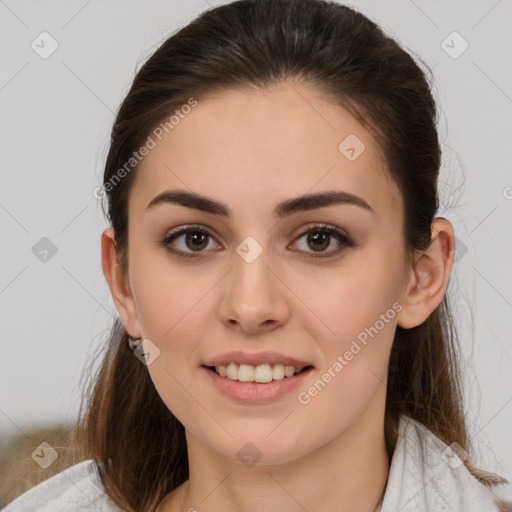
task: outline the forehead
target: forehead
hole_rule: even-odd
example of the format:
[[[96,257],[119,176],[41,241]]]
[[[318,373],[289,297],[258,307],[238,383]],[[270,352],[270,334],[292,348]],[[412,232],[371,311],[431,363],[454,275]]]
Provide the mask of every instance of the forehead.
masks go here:
[[[371,134],[346,110],[308,86],[289,83],[281,83],[266,89],[230,90],[198,99],[197,105],[175,119],[175,124],[150,135],[156,144],[144,158],[137,170],[130,201],[136,209],[145,208],[151,199],[163,191],[178,188],[217,198],[228,204],[242,204],[244,208],[269,206],[269,210],[282,199],[324,190],[338,189],[362,196],[375,210],[385,211],[391,204],[394,208],[400,199],[398,190],[390,179],[377,144]]]

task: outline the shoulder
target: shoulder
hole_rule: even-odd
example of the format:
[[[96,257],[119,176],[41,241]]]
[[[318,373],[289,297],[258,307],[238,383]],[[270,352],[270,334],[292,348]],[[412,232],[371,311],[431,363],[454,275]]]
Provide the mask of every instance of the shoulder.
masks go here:
[[[79,510],[85,512],[89,511],[116,512],[121,512],[106,495],[97,474],[93,460],[87,460],[68,468],[37,485],[20,496],[3,509],[4,512],[73,512]]]
[[[400,420],[398,441],[392,459],[382,512],[394,510],[413,511],[450,511],[471,510],[475,512],[498,511],[497,500],[509,501],[512,495],[510,482],[504,479],[502,483],[490,488],[473,476],[462,462],[468,456],[457,443],[447,445],[432,432],[419,422],[403,415]]]

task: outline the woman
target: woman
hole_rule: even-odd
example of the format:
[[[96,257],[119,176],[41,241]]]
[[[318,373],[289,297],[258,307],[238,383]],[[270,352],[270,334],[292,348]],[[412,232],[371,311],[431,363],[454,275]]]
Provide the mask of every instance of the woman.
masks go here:
[[[102,267],[121,319],[114,323],[103,362],[82,409],[76,440],[87,460],[44,482],[13,502],[6,510],[118,510],[167,512],[187,510],[430,511],[511,510],[508,481],[472,466],[457,363],[457,345],[446,293],[454,258],[454,232],[450,221],[436,216],[438,205],[437,183],[441,154],[436,127],[436,106],[424,74],[408,53],[367,18],[351,8],[320,0],[243,0],[209,10],[167,40],[141,68],[116,118],[104,176],[110,226],[102,235]]]

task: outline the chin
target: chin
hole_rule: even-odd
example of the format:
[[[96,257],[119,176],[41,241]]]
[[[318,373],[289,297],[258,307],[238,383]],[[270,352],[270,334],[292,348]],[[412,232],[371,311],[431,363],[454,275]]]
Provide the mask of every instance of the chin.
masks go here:
[[[285,435],[280,435],[276,434],[274,438],[270,439],[273,435],[267,437],[267,430],[254,436],[245,435],[231,439],[227,442],[227,446],[215,446],[216,450],[224,456],[236,463],[241,463],[249,467],[256,465],[275,465],[289,463],[304,455],[304,443],[293,442],[290,438]],[[298,453],[297,445],[301,446],[302,450]]]

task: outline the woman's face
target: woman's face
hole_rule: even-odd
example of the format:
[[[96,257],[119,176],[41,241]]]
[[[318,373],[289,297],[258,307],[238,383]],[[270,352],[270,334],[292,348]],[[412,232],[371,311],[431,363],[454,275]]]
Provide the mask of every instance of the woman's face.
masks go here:
[[[160,397],[187,430],[187,439],[236,461],[249,454],[265,463],[285,462],[301,457],[350,432],[361,432],[371,424],[382,430],[388,358],[408,279],[403,232],[403,204],[398,190],[388,177],[375,140],[352,116],[305,85],[283,83],[266,90],[232,91],[202,99],[173,125],[150,135],[156,144],[142,162],[129,197],[129,279],[134,314],[123,319],[129,333],[152,341],[144,346],[151,354],[148,370]],[[247,355],[276,352],[276,360],[264,355],[262,361],[276,362],[289,356],[314,367],[292,381],[264,383],[230,382],[230,395],[215,374],[203,365],[232,350]],[[189,206],[171,201],[149,203],[166,190],[188,195]],[[161,243],[170,233],[189,228],[165,246]],[[339,194],[338,200],[326,201],[326,194]],[[341,241],[324,227],[341,232]],[[287,390],[276,394],[276,388],[287,383]],[[189,199],[196,195],[209,201]],[[265,368],[256,371],[265,378]],[[318,200],[306,199],[320,193]],[[238,355],[227,357],[236,363]]]

